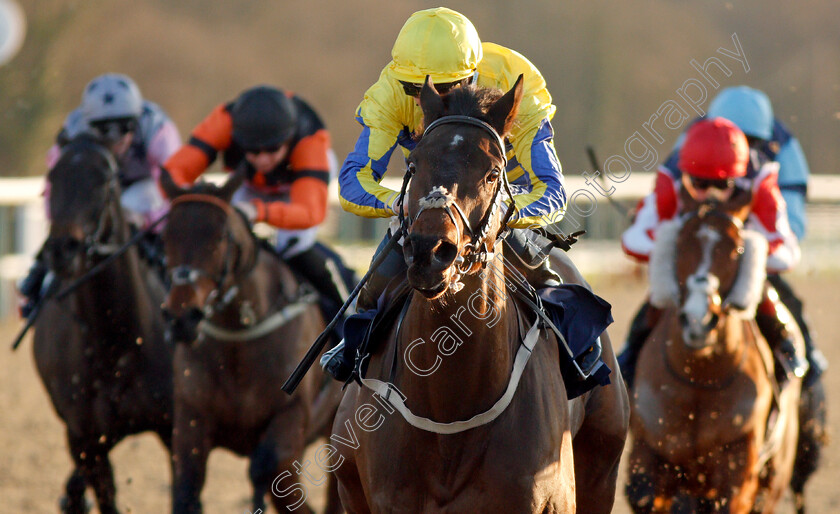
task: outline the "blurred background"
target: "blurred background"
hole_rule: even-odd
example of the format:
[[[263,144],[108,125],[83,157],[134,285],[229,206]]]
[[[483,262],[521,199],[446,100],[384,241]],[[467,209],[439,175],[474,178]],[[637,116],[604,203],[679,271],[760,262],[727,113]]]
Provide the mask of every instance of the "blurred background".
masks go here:
[[[22,11],[25,18],[25,38],[20,25],[0,24],[0,129],[0,315],[13,313],[13,281],[25,271],[46,230],[40,199],[45,156],[67,113],[78,105],[85,84],[100,73],[121,71],[135,79],[146,98],[161,105],[175,121],[183,138],[214,107],[255,84],[266,83],[297,92],[317,110],[331,132],[339,161],[348,154],[360,130],[352,116],[364,93],[390,59],[390,49],[401,26],[411,13],[440,3],[409,0],[309,0],[305,2],[267,0],[0,0],[0,13]],[[665,102],[675,102],[693,118],[697,113],[679,91],[693,80],[704,85],[706,96],[691,90],[697,109],[703,110],[721,87],[744,84],[767,92],[777,115],[800,140],[811,168],[809,234],[803,243],[804,264],[795,272],[807,294],[820,294],[812,314],[825,320],[821,334],[830,335],[837,327],[832,307],[840,300],[836,292],[840,227],[840,180],[835,176],[840,153],[840,3],[833,0],[693,1],[682,0],[588,1],[527,0],[455,0],[445,4],[471,18],[482,39],[515,49],[532,61],[544,75],[558,110],[553,120],[556,147],[571,191],[585,186],[580,173],[593,170],[584,148],[593,145],[602,161],[612,155],[626,156],[625,144],[638,132],[645,140],[647,153],[658,158],[630,161],[634,168],[626,182],[614,183],[616,199],[629,208],[652,187],[654,165],[665,158],[684,126],[670,130],[657,121],[659,141],[643,128]],[[613,305],[620,305],[613,341],[621,342],[628,318],[645,293],[644,271],[621,254],[617,238],[628,222],[618,210],[602,201],[583,222],[589,233],[573,250],[572,257]],[[362,220],[340,210],[333,190],[333,208],[321,234],[362,272],[382,231],[382,223]],[[1,359],[14,373],[1,383],[0,409],[17,409],[28,396],[45,403],[32,369],[10,358]],[[0,470],[0,487],[4,492],[48,489],[52,506],[64,472],[25,478]],[[0,454],[32,470],[66,458],[15,452],[14,442],[0,439]],[[30,416],[22,416],[14,426],[44,434],[47,447],[64,454],[57,420],[46,428]],[[715,56],[731,74],[714,67],[707,69],[717,87],[697,69]],[[832,493],[819,513],[840,510],[840,493]],[[394,158],[390,175],[400,177],[402,163]],[[741,61],[729,57],[737,52],[735,39],[744,52]],[[165,467],[148,475],[164,481]],[[139,494],[134,504],[143,506],[147,495]],[[230,501],[238,508],[244,493]],[[618,275],[627,280],[617,282],[607,277]]]

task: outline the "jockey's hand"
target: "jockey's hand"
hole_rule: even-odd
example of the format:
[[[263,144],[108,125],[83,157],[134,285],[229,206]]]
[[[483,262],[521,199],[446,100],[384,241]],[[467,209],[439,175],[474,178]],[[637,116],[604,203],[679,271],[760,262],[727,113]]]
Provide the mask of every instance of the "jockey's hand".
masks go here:
[[[408,210],[406,204],[408,199],[408,195],[406,193],[406,198],[404,199],[405,203],[404,202],[401,206],[399,202],[400,198],[398,195],[395,199],[391,207],[393,212],[395,216],[399,216],[399,208],[402,207],[402,211],[404,216],[408,216]]]
[[[561,249],[566,252],[570,250],[572,245],[578,241],[578,237],[582,236],[586,232],[582,230],[573,233],[567,236],[560,234],[551,234],[548,236],[550,240],[551,239],[554,246]]]
[[[242,213],[252,226],[255,222],[257,217],[257,208],[252,202],[248,201],[239,201],[234,204],[234,207]]]

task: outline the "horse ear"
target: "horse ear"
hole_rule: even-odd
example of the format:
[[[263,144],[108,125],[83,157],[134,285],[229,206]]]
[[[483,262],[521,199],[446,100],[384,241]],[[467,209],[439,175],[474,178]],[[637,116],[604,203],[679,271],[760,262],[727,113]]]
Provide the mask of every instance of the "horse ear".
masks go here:
[[[508,133],[513,123],[516,118],[523,94],[523,75],[520,74],[513,87],[491,106],[487,113],[488,121],[501,137]]]
[[[420,105],[423,112],[425,127],[442,115],[444,111],[444,102],[434,86],[430,76],[428,74],[420,94]]]
[[[161,168],[159,180],[160,185],[165,195],[171,200],[187,192],[185,190],[178,186],[174,181],[170,173],[165,168]]]
[[[229,203],[234,193],[243,183],[247,172],[247,162],[243,160],[242,164],[239,165],[235,171],[218,191],[218,197]]]

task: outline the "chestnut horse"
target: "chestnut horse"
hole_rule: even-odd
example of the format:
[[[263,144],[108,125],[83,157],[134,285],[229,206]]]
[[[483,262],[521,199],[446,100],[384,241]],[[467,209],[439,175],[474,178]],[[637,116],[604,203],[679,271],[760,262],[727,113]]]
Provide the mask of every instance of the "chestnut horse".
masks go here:
[[[173,513],[201,513],[200,491],[203,487],[208,456],[213,447],[223,447],[250,458],[249,476],[253,485],[253,511],[265,510],[265,495],[271,492],[271,502],[280,513],[304,505],[301,496],[306,486],[298,483],[305,444],[328,434],[341,396],[339,384],[332,381],[323,388],[320,377],[310,376],[291,398],[281,390],[282,378],[290,373],[325,325],[313,291],[299,284],[286,264],[275,253],[261,246],[244,217],[229,204],[232,193],[242,184],[243,175],[236,173],[221,187],[201,183],[188,190],[180,189],[165,172],[160,183],[172,202],[169,221],[163,235],[168,271],[172,282],[164,307],[175,343],[175,415],[173,441],[174,466]],[[293,490],[278,487],[275,481],[292,475]],[[337,493],[334,486],[328,511],[338,507]]]
[[[465,86],[441,98],[428,80],[420,96],[427,131],[409,157],[408,166],[413,175],[406,204],[412,221],[404,247],[411,290],[403,321],[392,327],[370,359],[362,386],[352,382],[347,388],[330,436],[342,503],[349,512],[566,512],[609,513],[613,506],[619,458],[624,445],[629,414],[627,394],[617,371],[611,383],[569,401],[560,367],[558,343],[552,332],[542,329],[538,317],[513,298],[507,267],[497,267],[495,274],[481,271],[490,256],[505,257],[500,237],[504,225],[502,196],[506,165],[503,139],[514,121],[522,95],[522,77],[508,93]],[[604,360],[613,370],[619,370],[607,336],[603,332]]]
[[[114,474],[107,454],[126,435],[154,431],[169,449],[172,426],[172,354],[164,339],[164,324],[159,307],[164,297],[162,281],[139,257],[136,247],[132,247],[61,300],[47,300],[35,323],[34,356],[38,371],[57,412],[66,425],[69,449],[75,468],[66,484],[66,496],[62,501],[62,512],[79,513],[88,511],[83,495],[87,486],[93,487],[100,513],[116,513]],[[114,158],[105,148],[86,136],[81,136],[68,144],[47,177],[51,186],[49,202],[52,220],[48,237],[41,257],[62,283],[81,277],[127,242],[131,236],[120,203],[120,188]]]
[[[694,211],[661,227],[651,259],[651,304],[666,307],[639,356],[631,422],[633,446],[629,462],[628,498],[635,512],[772,512],[791,479],[798,434],[798,404],[801,381],[793,378],[780,390],[774,376],[772,355],[753,318],[764,288],[767,242],[762,234],[741,228],[746,209],[734,210],[703,205]]]

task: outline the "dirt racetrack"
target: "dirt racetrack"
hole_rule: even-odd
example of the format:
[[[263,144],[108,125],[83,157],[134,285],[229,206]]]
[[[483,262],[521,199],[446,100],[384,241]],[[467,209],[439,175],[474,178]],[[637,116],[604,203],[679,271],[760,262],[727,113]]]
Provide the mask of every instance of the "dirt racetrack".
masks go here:
[[[55,414],[35,370],[31,354],[31,342],[27,339],[17,353],[10,353],[8,346],[20,324],[16,321],[8,321],[0,326],[0,464],[0,514],[45,513],[57,512],[57,503],[70,467],[62,425]],[[118,488],[118,504],[124,513],[169,513],[169,492],[170,476],[166,453],[153,436],[145,435],[124,440],[112,453]],[[840,396],[836,392],[840,386],[840,348],[835,333],[840,324],[840,275],[790,276],[796,290],[806,302],[806,309],[818,338],[818,343],[834,366],[825,377],[830,428],[839,418]],[[241,514],[247,510],[250,489],[246,476],[247,462],[221,449],[211,454],[208,478],[203,495],[206,514]],[[642,278],[605,278],[589,277],[598,293],[612,303],[616,322],[611,329],[613,341],[622,341],[630,318],[645,294],[646,284]],[[840,475],[840,444],[832,444],[827,448],[821,467],[807,488],[808,513],[825,514],[840,512],[840,490],[831,477]],[[623,479],[619,483],[615,513],[629,513],[623,497]],[[311,489],[312,506],[319,507],[321,498]],[[793,513],[792,505],[788,500],[779,512]],[[285,377],[278,377],[278,386]]]

